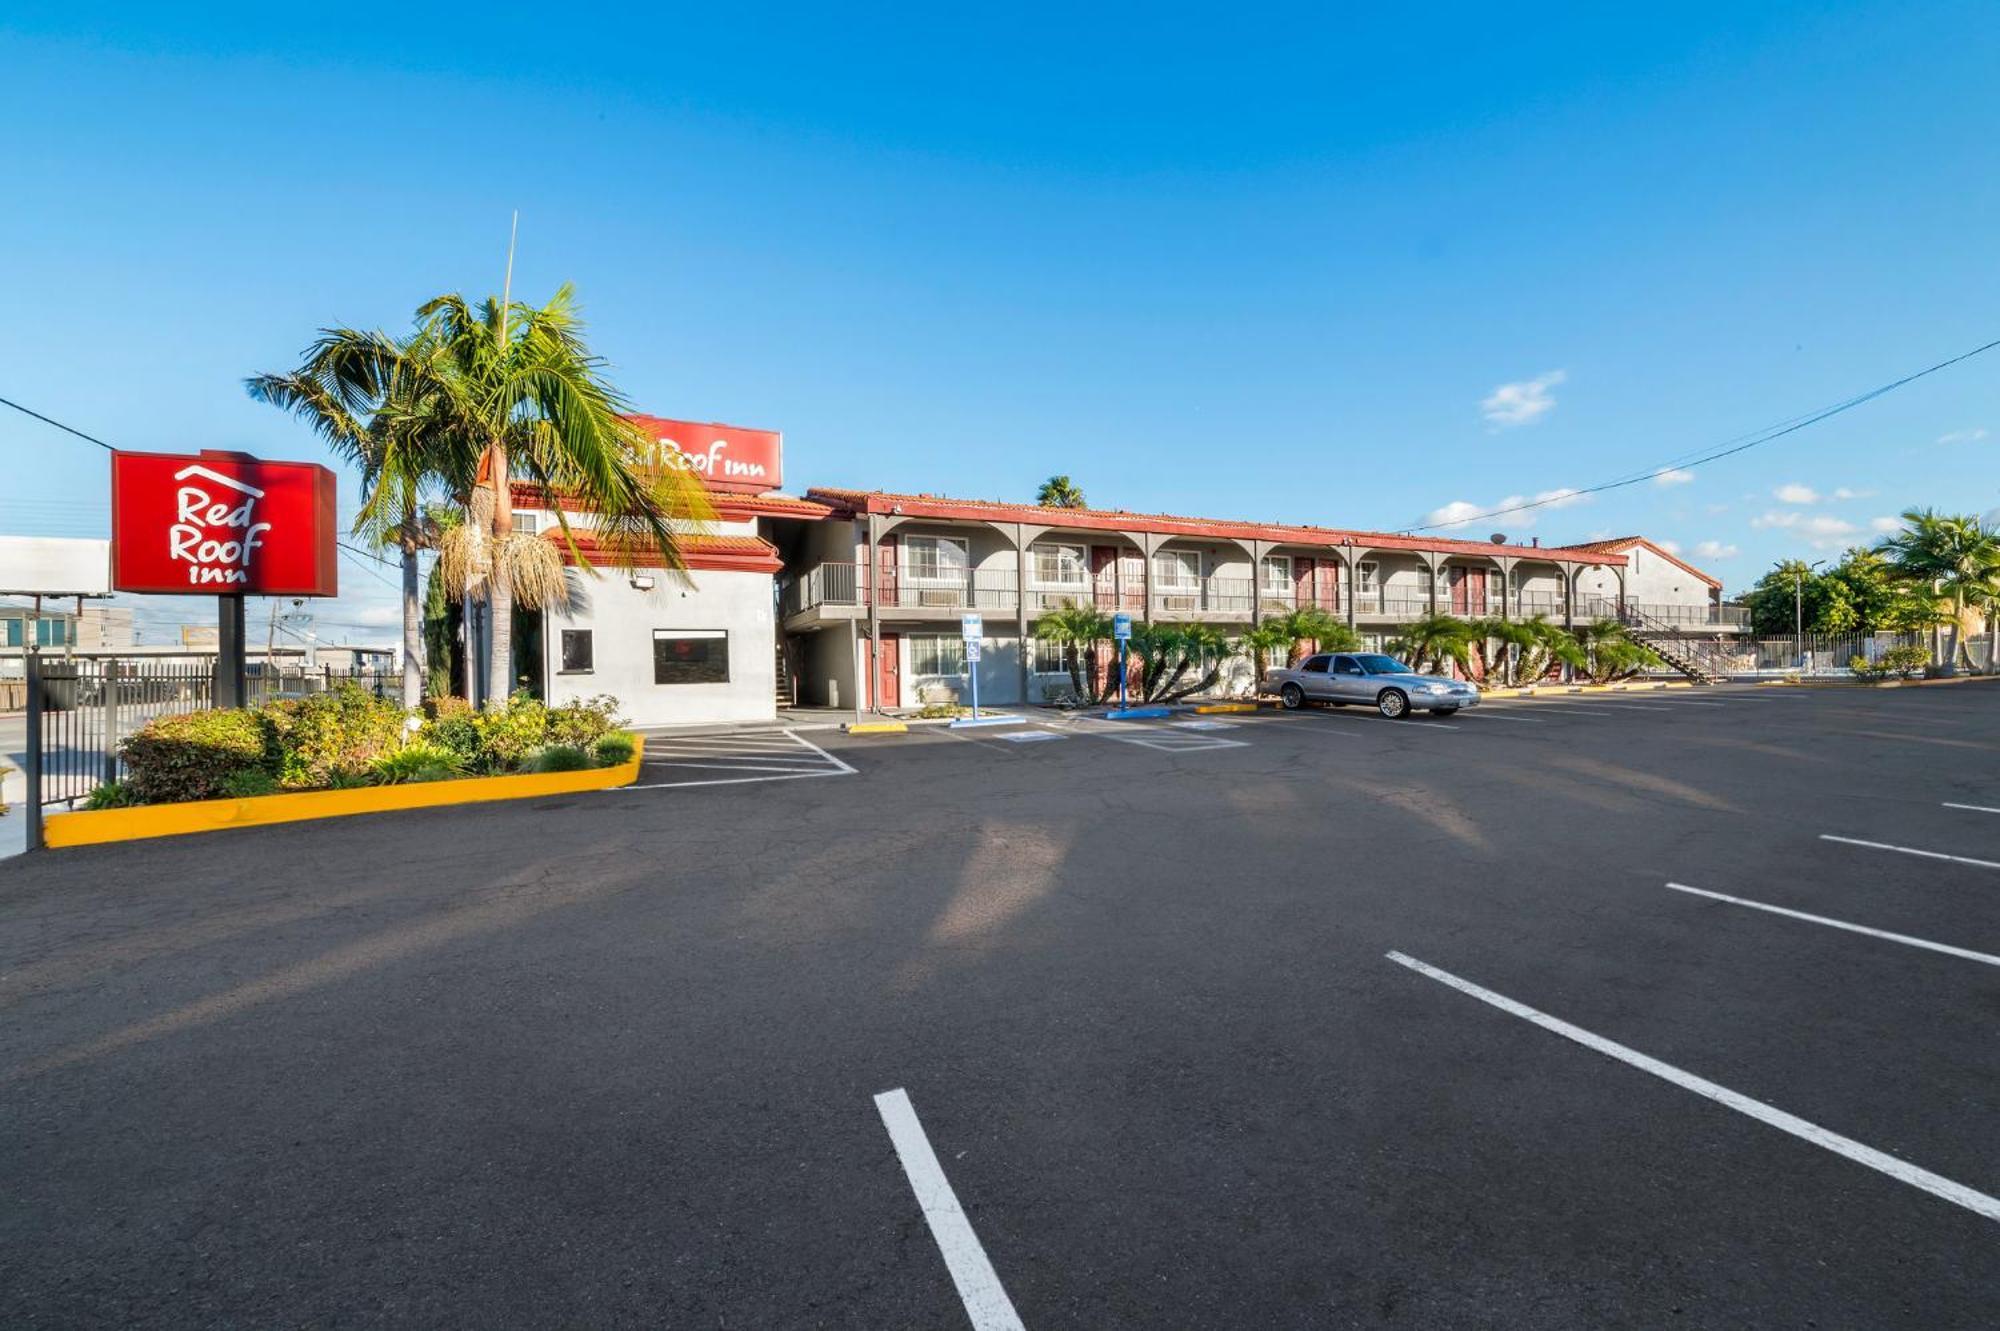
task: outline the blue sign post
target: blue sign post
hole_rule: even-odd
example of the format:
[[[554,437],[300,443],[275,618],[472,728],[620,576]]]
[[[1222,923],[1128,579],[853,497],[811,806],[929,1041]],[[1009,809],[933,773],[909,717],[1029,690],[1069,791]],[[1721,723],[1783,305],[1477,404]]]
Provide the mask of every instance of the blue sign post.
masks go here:
[[[961,631],[964,642],[970,683],[972,719],[976,721],[980,716],[978,696],[978,681],[981,643],[983,636],[983,619],[979,613],[964,613],[961,620]]]
[[[1128,705],[1127,692],[1127,681],[1128,677],[1127,654],[1132,625],[1130,613],[1118,612],[1113,616],[1113,635],[1118,645],[1119,691],[1120,696],[1119,710],[1126,710]]]

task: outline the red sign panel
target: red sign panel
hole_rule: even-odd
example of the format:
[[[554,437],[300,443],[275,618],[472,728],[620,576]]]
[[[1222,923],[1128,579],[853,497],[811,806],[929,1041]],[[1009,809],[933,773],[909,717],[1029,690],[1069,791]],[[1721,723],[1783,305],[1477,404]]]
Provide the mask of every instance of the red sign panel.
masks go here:
[[[157,594],[331,596],[337,595],[335,476],[328,468],[313,464],[264,461],[233,453],[175,455],[115,452],[112,459],[112,583],[116,590]]]
[[[636,415],[627,418],[665,445],[660,453],[665,463],[696,473],[711,490],[744,493],[760,493],[778,489],[782,483],[782,441],[779,432]]]

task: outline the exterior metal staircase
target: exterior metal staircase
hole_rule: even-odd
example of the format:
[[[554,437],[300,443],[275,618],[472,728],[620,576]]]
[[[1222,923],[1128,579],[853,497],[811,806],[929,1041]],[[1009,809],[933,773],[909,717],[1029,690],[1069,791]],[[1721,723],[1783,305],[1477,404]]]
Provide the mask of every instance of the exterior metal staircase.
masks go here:
[[[1673,669],[1691,681],[1702,684],[1719,684],[1725,682],[1726,677],[1705,660],[1701,644],[1676,635],[1671,625],[1646,615],[1635,607],[1628,606],[1621,617],[1633,639],[1652,650]]]

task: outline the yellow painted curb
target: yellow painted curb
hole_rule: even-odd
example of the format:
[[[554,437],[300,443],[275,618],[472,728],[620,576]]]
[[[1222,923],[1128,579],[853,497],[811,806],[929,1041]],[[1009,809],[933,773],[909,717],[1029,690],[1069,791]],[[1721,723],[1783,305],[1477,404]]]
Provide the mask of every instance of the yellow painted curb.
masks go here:
[[[1250,713],[1258,710],[1257,704],[1246,702],[1213,704],[1196,706],[1193,710],[1196,714]]]
[[[851,723],[843,726],[847,734],[897,734],[908,733],[908,724],[898,721],[893,722]]]
[[[44,845],[53,849],[381,812],[556,795],[611,789],[637,781],[645,740],[640,736],[632,759],[618,766],[569,772],[508,775],[405,784],[52,814],[44,822]]]

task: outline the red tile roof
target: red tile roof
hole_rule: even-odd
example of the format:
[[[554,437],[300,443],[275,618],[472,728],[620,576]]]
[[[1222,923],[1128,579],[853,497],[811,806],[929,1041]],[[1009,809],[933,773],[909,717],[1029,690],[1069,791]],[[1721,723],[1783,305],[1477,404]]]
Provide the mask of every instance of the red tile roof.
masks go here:
[[[689,569],[717,571],[779,572],[782,564],[776,547],[759,537],[683,534],[676,543]],[[666,563],[657,550],[645,549],[633,551],[627,555],[605,549],[591,532],[573,529],[572,536],[577,551],[594,566],[649,568],[665,568]],[[565,563],[573,565],[577,562],[558,528],[544,534],[560,549]]]
[[[1133,513],[1122,510],[1047,508],[1032,504],[814,486],[806,497],[826,503],[837,512],[886,514],[897,508],[906,516],[1031,523],[1048,526],[1159,534],[1204,539],[1233,539],[1336,548],[1348,543],[1368,550],[1409,550],[1464,556],[1503,556],[1540,559],[1561,563],[1624,564],[1623,555],[1574,547],[1527,546],[1323,527],[1194,518],[1174,515]]]

